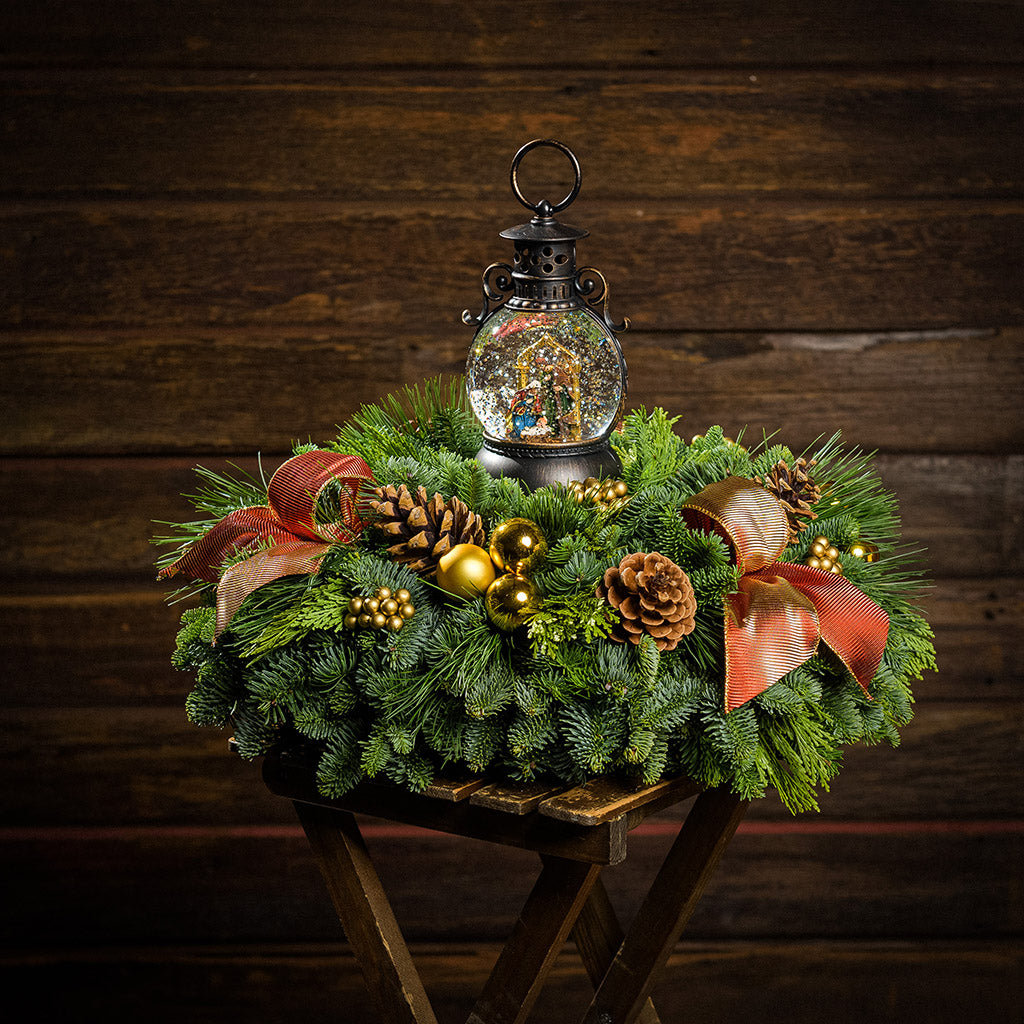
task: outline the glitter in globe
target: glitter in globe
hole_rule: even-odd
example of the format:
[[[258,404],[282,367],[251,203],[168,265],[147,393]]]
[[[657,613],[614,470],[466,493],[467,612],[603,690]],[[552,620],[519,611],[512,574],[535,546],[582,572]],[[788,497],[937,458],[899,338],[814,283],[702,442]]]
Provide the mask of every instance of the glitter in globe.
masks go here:
[[[467,364],[467,383],[471,404],[487,435],[494,439],[535,445],[592,441],[608,435],[618,416],[623,396],[622,382],[624,373],[621,352],[610,332],[585,308],[558,313],[526,312],[505,306],[491,317],[475,337]]]

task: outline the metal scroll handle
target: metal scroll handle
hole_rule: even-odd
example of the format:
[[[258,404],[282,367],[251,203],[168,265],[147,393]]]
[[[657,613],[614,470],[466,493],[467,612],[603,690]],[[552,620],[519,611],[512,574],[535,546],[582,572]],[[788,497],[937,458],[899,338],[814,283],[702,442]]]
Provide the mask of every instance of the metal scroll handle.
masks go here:
[[[523,145],[513,157],[510,173],[510,180],[513,193],[520,203],[541,217],[549,217],[561,211],[573,202],[579,192],[581,184],[581,172],[580,165],[574,153],[564,144],[555,140],[545,139],[535,139]],[[566,155],[573,166],[575,177],[574,183],[569,193],[558,204],[551,204],[546,199],[534,204],[525,198],[520,189],[518,179],[518,169],[523,157],[532,150],[541,146],[557,149]]]

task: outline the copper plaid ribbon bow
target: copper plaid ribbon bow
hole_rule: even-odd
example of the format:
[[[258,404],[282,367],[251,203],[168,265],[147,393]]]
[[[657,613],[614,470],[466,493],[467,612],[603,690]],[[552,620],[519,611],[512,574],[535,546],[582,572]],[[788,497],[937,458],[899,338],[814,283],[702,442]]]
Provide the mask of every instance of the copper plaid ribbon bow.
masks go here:
[[[373,480],[369,465],[359,457],[315,449],[288,459],[273,475],[268,486],[268,504],[239,509],[228,514],[194,543],[172,564],[160,571],[160,579],[178,573],[217,584],[217,609],[215,637],[222,633],[247,596],[260,587],[286,575],[313,573],[332,542],[350,542],[361,532],[363,524],[357,512],[357,494],[364,481]],[[331,524],[316,523],[312,515],[322,491],[334,478],[342,481],[339,497],[341,512],[339,519]],[[245,560],[233,564],[221,573],[222,562],[233,553],[251,550],[261,548]]]
[[[741,706],[813,656],[821,639],[837,654],[869,697],[868,686],[879,667],[887,639],[889,619],[885,611],[843,576],[800,564],[777,562],[787,544],[788,526],[784,508],[768,490],[748,479],[731,477],[708,486],[684,504],[681,513],[688,526],[720,535],[730,543],[741,577],[737,592],[725,597],[725,696],[727,712]]]

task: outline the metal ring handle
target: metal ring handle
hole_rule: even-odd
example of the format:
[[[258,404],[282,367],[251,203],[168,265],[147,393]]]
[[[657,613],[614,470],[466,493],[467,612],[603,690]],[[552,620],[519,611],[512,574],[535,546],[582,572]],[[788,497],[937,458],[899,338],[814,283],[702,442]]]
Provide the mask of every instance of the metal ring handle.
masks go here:
[[[564,209],[573,202],[579,192],[581,184],[581,169],[575,154],[563,143],[549,139],[535,139],[522,146],[513,158],[510,173],[510,180],[513,193],[521,204],[541,216],[550,216]],[[564,153],[572,163],[575,175],[575,179],[573,187],[563,200],[556,204],[543,200],[536,204],[531,203],[523,195],[518,184],[518,168],[523,157],[530,151],[541,146],[554,148]]]

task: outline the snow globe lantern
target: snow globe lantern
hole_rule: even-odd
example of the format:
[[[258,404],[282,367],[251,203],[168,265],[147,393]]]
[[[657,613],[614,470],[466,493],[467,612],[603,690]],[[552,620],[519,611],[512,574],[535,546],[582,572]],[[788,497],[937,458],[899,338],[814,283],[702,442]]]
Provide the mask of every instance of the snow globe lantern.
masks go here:
[[[510,175],[513,195],[535,215],[529,222],[499,233],[514,243],[513,264],[494,263],[483,272],[484,305],[478,316],[464,311],[463,322],[477,326],[466,366],[466,385],[471,406],[483,426],[484,442],[477,458],[490,474],[516,477],[530,488],[616,474],[622,468],[608,441],[624,409],[627,379],[626,366],[616,334],[628,328],[628,320],[616,325],[608,314],[608,285],[599,270],[576,267],[576,242],[589,232],[563,224],[554,218],[578,196],[582,176],[577,158],[567,146],[553,140],[535,140],[524,145],[513,158]],[[560,203],[527,201],[520,189],[517,170],[524,155],[540,146],[553,147],[569,157],[576,177],[571,190]]]

